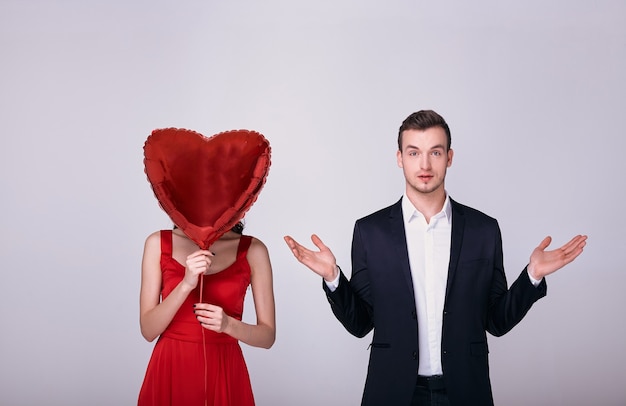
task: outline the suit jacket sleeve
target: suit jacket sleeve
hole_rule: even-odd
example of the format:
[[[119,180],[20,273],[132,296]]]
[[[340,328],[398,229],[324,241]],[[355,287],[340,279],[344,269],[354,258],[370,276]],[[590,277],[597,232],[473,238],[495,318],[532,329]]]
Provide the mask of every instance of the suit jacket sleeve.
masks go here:
[[[546,295],[547,289],[545,277],[537,287],[532,284],[527,273],[527,268],[524,269],[508,290],[504,269],[500,228],[496,224],[496,251],[494,261],[494,272],[490,295],[490,301],[487,324],[487,331],[494,336],[501,336],[509,331],[522,320],[532,306],[534,302]]]
[[[369,333],[374,327],[371,301],[369,293],[369,279],[366,259],[360,237],[358,221],[354,229],[352,244],[352,275],[349,282],[344,273],[340,271],[340,278],[338,287],[333,293],[323,282],[323,287],[332,310],[335,316],[350,333],[358,337],[362,337]]]

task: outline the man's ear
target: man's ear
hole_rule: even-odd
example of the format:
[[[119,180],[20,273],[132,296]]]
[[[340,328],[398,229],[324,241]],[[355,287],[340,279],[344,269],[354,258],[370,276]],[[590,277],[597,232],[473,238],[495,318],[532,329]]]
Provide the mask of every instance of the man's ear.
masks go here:
[[[447,167],[451,167],[453,159],[454,151],[451,149],[449,149],[447,153],[447,158],[448,160]]]
[[[403,168],[402,161],[402,152],[399,150],[396,152],[397,162],[398,167]]]

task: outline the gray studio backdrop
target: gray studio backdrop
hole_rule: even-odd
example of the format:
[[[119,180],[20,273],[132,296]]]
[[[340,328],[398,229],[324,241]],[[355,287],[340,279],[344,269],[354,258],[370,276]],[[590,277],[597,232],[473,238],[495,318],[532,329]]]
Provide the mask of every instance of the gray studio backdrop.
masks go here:
[[[490,339],[491,376],[497,405],[626,405],[626,338],[624,253],[626,221],[620,211],[624,205],[626,73],[626,3],[622,1],[356,1],[77,1],[0,0],[0,185],[2,193],[0,219],[0,404],[9,406],[52,405],[134,405],[153,344],[142,339],[138,324],[140,262],[144,239],[152,231],[172,226],[153,195],[143,171],[143,143],[154,127],[185,127],[207,134],[243,127],[261,132],[272,142],[273,162],[265,189],[246,217],[247,232],[263,240],[269,248],[274,269],[277,312],[277,341],[270,351],[243,346],[259,406],[358,405],[362,393],[370,338],[352,338],[334,318],[321,290],[321,280],[295,261],[281,238],[287,233],[310,245],[309,234],[318,232],[347,271],[354,220],[397,200],[403,192],[403,176],[395,161],[397,127],[410,112],[425,108],[437,109],[450,123],[456,155],[446,186],[452,197],[500,219],[509,283],[525,265],[533,248],[548,234],[558,247],[577,233],[589,234],[589,245],[578,261],[548,278],[548,294],[509,335]],[[255,321],[248,296],[245,319]]]

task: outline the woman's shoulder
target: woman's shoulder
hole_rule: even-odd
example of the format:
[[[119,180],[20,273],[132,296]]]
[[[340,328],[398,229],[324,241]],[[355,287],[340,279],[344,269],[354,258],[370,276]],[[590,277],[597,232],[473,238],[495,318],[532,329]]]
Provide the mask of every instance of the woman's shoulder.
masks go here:
[[[144,245],[144,257],[151,257],[155,256],[160,255],[161,249],[161,231],[155,231],[147,236]]]
[[[159,240],[160,240],[162,230],[158,230],[153,232],[147,236],[146,241]]]
[[[161,234],[163,230],[158,230],[153,232],[146,237],[145,243],[146,247],[151,246],[160,246],[161,238]]]
[[[241,237],[246,237],[250,239],[250,245],[248,249],[248,256],[256,257],[261,256],[265,257],[268,255],[268,251],[266,245],[259,239],[253,236],[248,235],[244,235]]]
[[[245,234],[241,234],[243,235],[240,237],[244,237],[250,239],[251,243],[250,243],[252,247],[253,246],[265,247],[265,245],[261,240],[254,236]]]

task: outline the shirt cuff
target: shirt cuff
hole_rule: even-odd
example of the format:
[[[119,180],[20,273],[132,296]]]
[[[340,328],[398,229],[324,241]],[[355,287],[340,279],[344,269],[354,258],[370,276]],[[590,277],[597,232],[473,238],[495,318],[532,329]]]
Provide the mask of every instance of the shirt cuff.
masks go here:
[[[334,280],[329,282],[325,280],[324,281],[331,292],[334,292],[337,288],[338,287],[340,278],[341,270],[339,267],[337,267],[339,272]]]
[[[532,283],[534,287],[537,287],[541,282],[543,278],[539,280],[536,279],[531,276],[530,272],[527,271],[527,274],[531,283]]]

